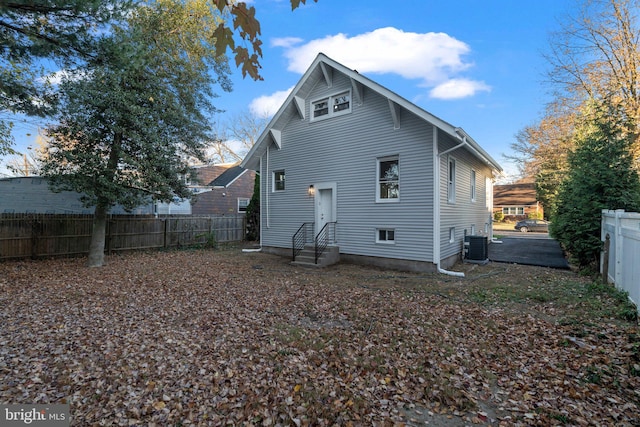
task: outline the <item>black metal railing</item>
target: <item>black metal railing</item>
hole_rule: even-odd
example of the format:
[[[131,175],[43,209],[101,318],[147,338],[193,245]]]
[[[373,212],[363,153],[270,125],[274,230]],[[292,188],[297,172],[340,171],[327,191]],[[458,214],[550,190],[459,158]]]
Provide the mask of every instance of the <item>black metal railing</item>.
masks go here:
[[[292,237],[292,261],[295,261],[297,255],[303,250],[306,243],[310,241],[309,237],[313,232],[314,222],[304,222]]]
[[[314,242],[315,250],[315,264],[317,264],[319,258],[325,250],[328,245],[336,242],[336,222],[327,222],[323,227],[318,233],[315,238]]]

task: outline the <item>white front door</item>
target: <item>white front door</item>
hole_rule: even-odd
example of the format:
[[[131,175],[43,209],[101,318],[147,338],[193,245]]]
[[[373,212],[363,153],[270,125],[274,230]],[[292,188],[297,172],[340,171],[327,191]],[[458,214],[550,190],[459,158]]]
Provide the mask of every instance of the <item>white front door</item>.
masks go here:
[[[335,196],[336,187],[335,184],[329,185],[324,185],[320,184],[317,187],[315,198],[315,211],[316,235],[324,227],[326,223],[336,221]]]

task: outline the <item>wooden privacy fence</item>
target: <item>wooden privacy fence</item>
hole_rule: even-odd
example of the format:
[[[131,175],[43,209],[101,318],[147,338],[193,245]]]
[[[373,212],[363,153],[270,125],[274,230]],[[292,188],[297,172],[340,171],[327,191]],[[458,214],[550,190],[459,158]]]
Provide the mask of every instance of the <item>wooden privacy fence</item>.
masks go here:
[[[244,240],[246,224],[244,215],[230,216],[170,216],[157,218],[145,216],[113,215],[108,218],[106,232],[105,250],[109,253],[118,251],[167,248]],[[23,214],[0,214],[0,260],[13,259],[80,255],[88,253],[92,231],[93,215]]]
[[[630,213],[623,210],[602,210],[602,217],[601,238],[604,243],[605,249],[602,254],[601,264],[601,272],[607,281],[614,284],[618,288],[627,292],[631,301],[637,305],[640,314],[640,213]]]

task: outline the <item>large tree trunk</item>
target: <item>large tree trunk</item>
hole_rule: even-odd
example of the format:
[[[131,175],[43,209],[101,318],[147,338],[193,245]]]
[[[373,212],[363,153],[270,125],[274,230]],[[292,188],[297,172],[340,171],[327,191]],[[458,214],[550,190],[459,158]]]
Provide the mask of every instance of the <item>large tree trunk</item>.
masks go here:
[[[106,226],[108,206],[100,199],[95,209],[92,233],[88,259],[88,267],[101,267],[104,263],[104,252],[105,248]]]
[[[111,201],[101,196],[98,196],[97,202],[94,214],[93,228],[88,259],[88,267],[101,267],[104,263],[104,257],[106,230],[106,223],[108,210],[111,206]],[[105,174],[109,180],[113,180],[117,169],[118,162],[120,158],[120,151],[122,140],[122,134],[116,132],[110,153]]]

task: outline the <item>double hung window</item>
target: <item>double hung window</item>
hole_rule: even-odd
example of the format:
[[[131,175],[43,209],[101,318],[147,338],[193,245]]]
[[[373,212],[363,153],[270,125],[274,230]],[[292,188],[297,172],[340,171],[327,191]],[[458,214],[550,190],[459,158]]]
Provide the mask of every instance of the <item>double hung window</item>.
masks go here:
[[[393,156],[389,157],[379,158],[377,161],[377,202],[391,202],[399,200],[399,177],[400,173],[399,168],[399,156]]]
[[[284,191],[285,189],[285,171],[283,170],[278,170],[273,172],[273,191]]]

